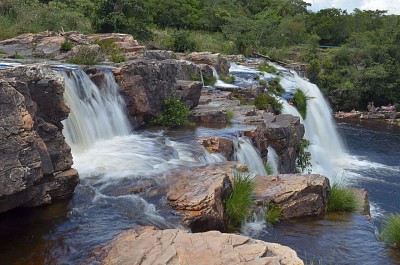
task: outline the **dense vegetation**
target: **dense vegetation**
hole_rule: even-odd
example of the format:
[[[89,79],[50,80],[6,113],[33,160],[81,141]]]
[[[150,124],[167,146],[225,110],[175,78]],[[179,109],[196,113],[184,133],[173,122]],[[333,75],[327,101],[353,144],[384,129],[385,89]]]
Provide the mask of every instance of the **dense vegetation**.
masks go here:
[[[400,248],[400,215],[398,214],[390,214],[386,219],[383,224],[383,228],[380,234],[382,240],[386,243],[394,247]]]
[[[163,100],[161,113],[155,118],[151,122],[152,124],[157,125],[173,127],[186,126],[191,126],[194,124],[189,121],[188,116],[189,118],[190,110],[188,106],[187,106],[177,98],[168,98]]]
[[[374,101],[376,105],[400,102],[400,16],[387,15],[385,11],[363,11],[356,9],[351,13],[340,9],[330,8],[314,13],[307,10],[309,4],[301,0],[260,0],[256,1],[242,0],[175,0],[169,1],[139,0],[3,0],[0,3],[0,39],[8,38],[22,33],[49,30],[58,31],[78,30],[82,32],[119,32],[132,34],[138,39],[153,47],[174,49],[178,51],[205,50],[226,53],[243,53],[250,56],[254,50],[284,60],[291,59],[309,64],[308,73],[313,82],[319,85],[337,109],[365,108],[368,101]],[[336,47],[327,50],[320,49],[319,44]]]
[[[352,212],[358,210],[360,206],[360,204],[358,200],[354,191],[350,188],[346,187],[343,185],[338,183],[334,183],[331,187],[331,189],[329,193],[328,204],[328,211],[333,212]]]
[[[236,228],[240,227],[243,222],[248,218],[251,212],[251,208],[253,204],[252,195],[254,188],[254,183],[253,176],[249,173],[235,172],[234,175],[233,190],[229,198],[225,202],[225,206],[227,213],[229,221],[229,226]]]

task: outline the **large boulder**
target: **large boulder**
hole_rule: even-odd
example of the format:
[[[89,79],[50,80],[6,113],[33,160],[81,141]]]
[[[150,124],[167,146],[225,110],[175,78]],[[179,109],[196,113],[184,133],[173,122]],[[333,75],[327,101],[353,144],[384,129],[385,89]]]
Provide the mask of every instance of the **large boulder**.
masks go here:
[[[214,67],[219,74],[225,74],[225,75],[229,74],[230,63],[222,56],[219,54],[214,54],[210,52],[194,52],[187,55],[185,55],[181,58],[192,62],[196,64],[204,64],[209,65]]]
[[[255,191],[256,203],[261,206],[271,203],[277,205],[282,211],[284,217],[288,219],[308,216],[319,215],[325,213],[327,207],[329,188],[329,179],[320,175],[280,175],[277,177],[268,176],[256,177]]]
[[[296,169],[296,161],[298,148],[303,137],[305,132],[304,125],[300,123],[300,118],[289,114],[284,114],[275,116],[271,115],[265,115],[265,136],[268,140],[269,144],[275,149],[277,153],[279,158],[278,169],[279,172],[284,174],[289,173],[294,173]]]
[[[233,178],[233,170],[237,163],[235,162],[225,162],[227,163],[216,164],[197,168],[193,168],[176,172],[173,177],[174,183],[169,187],[168,191],[167,200],[170,206],[184,216],[182,223],[193,231],[198,232],[213,230],[225,231],[227,228],[227,219],[224,207],[223,202],[229,195],[232,189],[231,179]]]
[[[208,137],[206,138],[200,138],[199,141],[201,145],[205,147],[208,152],[213,153],[219,153],[221,154],[228,159],[232,157],[234,153],[233,143],[233,139],[222,137]]]
[[[179,61],[171,60],[155,61],[157,60],[134,60],[119,68],[113,70],[116,80],[120,87],[121,93],[125,97],[129,114],[135,120],[137,124],[142,125],[148,120],[156,116],[161,112],[162,102],[165,98],[178,97],[191,108],[197,106],[200,96],[202,85],[198,82],[190,82],[178,81],[178,76],[180,69],[180,65]]]
[[[0,213],[19,206],[36,206],[49,203],[54,199],[72,194],[79,181],[78,174],[75,170],[71,169],[72,163],[71,149],[66,143],[61,131],[63,127],[61,121],[68,117],[69,109],[65,104],[63,99],[64,87],[63,79],[55,72],[44,66],[33,65],[11,69],[0,69],[0,151],[0,200]]]
[[[266,242],[239,235],[231,234],[225,234],[215,231],[191,234],[186,231],[176,229],[158,230],[152,227],[145,227],[135,230],[131,230],[122,234],[113,241],[110,246],[106,247],[101,253],[105,256],[101,263],[105,265],[140,264],[169,264],[173,265],[188,264],[208,265],[215,264],[254,264],[285,265],[304,265],[303,261],[298,258],[295,251],[287,247],[278,244]]]

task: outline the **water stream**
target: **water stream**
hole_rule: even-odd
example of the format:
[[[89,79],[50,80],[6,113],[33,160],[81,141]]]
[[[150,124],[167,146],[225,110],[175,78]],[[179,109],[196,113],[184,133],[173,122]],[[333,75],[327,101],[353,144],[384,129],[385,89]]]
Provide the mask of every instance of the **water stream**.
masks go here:
[[[0,260],[10,264],[86,264],[92,250],[110,240],[122,231],[130,229],[135,225],[154,225],[160,228],[180,227],[180,220],[167,205],[163,185],[173,171],[183,167],[211,164],[225,160],[222,156],[209,153],[197,143],[196,138],[202,136],[222,136],[235,138],[235,154],[238,161],[248,164],[251,171],[266,176],[265,167],[257,151],[247,137],[236,138],[237,133],[244,125],[234,125],[222,128],[209,128],[199,127],[194,130],[144,131],[133,131],[126,115],[126,110],[111,72],[106,72],[104,83],[99,89],[83,71],[60,69],[66,81],[65,99],[71,108],[71,115],[64,123],[64,135],[72,148],[74,167],[79,171],[81,180],[71,201],[64,201],[36,209],[18,209],[2,214],[0,221]],[[298,75],[280,67],[281,75],[263,73],[254,68],[232,64],[231,73],[236,76],[235,86],[256,84],[256,75],[261,75],[261,79],[267,80],[277,77],[281,79],[282,86],[289,92],[299,87],[309,98],[307,119],[303,122],[306,128],[306,137],[312,141],[313,172],[333,176],[339,174],[355,186],[366,188],[370,194],[373,207],[374,223],[359,214],[330,215],[322,219],[313,218],[283,223],[274,227],[266,225],[260,213],[244,226],[241,232],[264,240],[282,243],[295,249],[301,257],[309,261],[322,259],[322,264],[400,264],[400,254],[385,247],[377,240],[376,233],[382,214],[400,211],[399,199],[400,154],[397,148],[400,144],[399,129],[377,130],[377,126],[341,124],[338,132],[329,107],[316,86],[302,79]],[[268,160],[276,175],[277,155],[269,148]],[[284,100],[284,112],[299,116],[298,111]],[[345,143],[341,142],[340,133]]]

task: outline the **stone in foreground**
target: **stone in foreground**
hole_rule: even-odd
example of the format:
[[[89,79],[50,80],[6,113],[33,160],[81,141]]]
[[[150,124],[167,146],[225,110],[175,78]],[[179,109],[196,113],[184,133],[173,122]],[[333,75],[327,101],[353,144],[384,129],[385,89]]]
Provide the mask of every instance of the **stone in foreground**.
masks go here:
[[[173,179],[175,183],[169,187],[167,198],[169,205],[184,216],[182,223],[194,232],[202,232],[210,230],[226,231],[227,227],[227,220],[223,203],[224,199],[229,195],[232,189],[231,179],[234,177],[232,171],[238,163],[234,162],[226,162],[197,168],[193,168],[177,172]]]
[[[257,205],[262,205],[266,203],[272,203],[278,205],[282,211],[283,216],[288,219],[308,216],[319,215],[325,213],[327,207],[329,187],[329,179],[320,175],[280,175],[276,177],[269,176],[267,177],[257,177],[255,192]]]
[[[225,234],[215,231],[192,234],[186,231],[176,229],[162,230],[157,230],[153,227],[145,227],[135,231],[131,230],[119,236],[111,245],[107,254],[102,262],[103,265],[144,264],[169,264],[173,265],[184,264],[210,265],[215,264],[250,264],[289,265],[300,265],[304,264],[297,256],[295,251],[282,245],[255,240],[244,236],[232,234]]]

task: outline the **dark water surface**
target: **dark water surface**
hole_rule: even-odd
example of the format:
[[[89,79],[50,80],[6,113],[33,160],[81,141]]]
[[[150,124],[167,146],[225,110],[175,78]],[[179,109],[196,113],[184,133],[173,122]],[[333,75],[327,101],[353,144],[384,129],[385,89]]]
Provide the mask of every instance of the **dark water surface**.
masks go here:
[[[155,225],[162,228],[179,226],[178,221],[165,204],[165,199],[150,192],[139,194],[141,197],[124,192],[133,186],[122,179],[106,187],[102,187],[103,183],[93,184],[90,179],[86,179],[78,186],[72,199],[36,209],[17,209],[0,215],[0,264],[87,264],[92,250],[109,241],[122,231],[131,228],[135,225]],[[304,219],[292,222],[281,223],[273,228],[265,229],[257,238],[286,245],[296,250],[301,258],[319,264],[329,264],[342,265],[346,264],[373,265],[400,264],[400,251],[389,248],[378,241],[377,234],[383,215],[389,213],[400,212],[400,129],[376,123],[366,124],[349,123],[339,125],[339,131],[343,138],[353,160],[359,161],[356,165],[348,167],[349,181],[352,185],[366,189],[369,193],[373,208],[373,222],[368,221],[366,217],[359,214],[331,214],[322,219]],[[179,131],[165,133],[173,140],[191,141],[194,135],[233,135],[238,128],[201,128],[194,131],[183,132]],[[144,178],[136,181],[146,182]]]
[[[393,249],[386,246],[379,241],[378,232],[385,214],[400,212],[400,128],[381,123],[362,122],[356,121],[349,123],[342,123],[338,125],[338,129],[344,141],[348,151],[353,161],[352,165],[347,167],[344,178],[353,186],[363,188],[368,191],[371,204],[372,216],[372,222],[360,214],[331,214],[322,219],[305,219],[278,225],[272,229],[267,229],[260,234],[258,238],[266,241],[277,242],[295,249],[300,257],[315,264],[350,265],[356,264],[363,265],[383,265],[400,264],[400,249]]]

